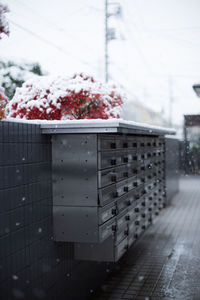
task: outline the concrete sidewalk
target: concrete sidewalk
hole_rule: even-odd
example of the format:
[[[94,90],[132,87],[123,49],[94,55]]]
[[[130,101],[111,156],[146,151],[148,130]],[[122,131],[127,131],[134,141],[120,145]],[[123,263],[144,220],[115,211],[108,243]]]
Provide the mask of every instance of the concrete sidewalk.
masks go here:
[[[112,273],[93,297],[94,300],[107,300],[132,299],[137,300],[141,299],[146,300],[159,300],[163,299],[170,300],[174,299],[177,300],[200,300],[200,176],[184,176],[180,182],[180,191],[178,195],[174,197],[171,206],[163,210],[157,218],[155,222],[144,234],[130,249],[117,265]]]

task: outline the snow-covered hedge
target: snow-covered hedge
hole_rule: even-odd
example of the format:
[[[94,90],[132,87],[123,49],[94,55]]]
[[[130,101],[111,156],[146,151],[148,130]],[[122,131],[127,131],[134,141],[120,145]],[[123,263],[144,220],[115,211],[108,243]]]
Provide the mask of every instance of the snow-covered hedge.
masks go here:
[[[5,118],[5,107],[8,102],[8,100],[4,92],[4,90],[1,86],[0,88],[0,120],[4,118]]]
[[[120,118],[122,104],[124,96],[119,92],[115,86],[110,86],[97,81],[92,77],[81,73],[70,77],[53,77],[45,76],[38,78],[34,78],[24,83],[21,88],[17,88],[16,92],[13,98],[7,105],[7,116],[10,117],[33,120],[34,119],[57,120],[74,119],[97,119]]]
[[[10,11],[9,10],[7,6],[1,3],[0,4],[0,39],[2,38],[2,34],[10,35],[9,34],[9,27],[8,22],[5,16],[6,13]]]

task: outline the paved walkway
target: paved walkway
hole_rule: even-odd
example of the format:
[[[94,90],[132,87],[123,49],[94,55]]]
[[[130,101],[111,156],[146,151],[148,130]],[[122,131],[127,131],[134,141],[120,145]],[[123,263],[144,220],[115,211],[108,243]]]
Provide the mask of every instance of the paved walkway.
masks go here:
[[[117,300],[121,299],[148,300],[200,300],[200,176],[194,177],[187,176],[181,179],[180,186],[180,193],[174,197],[171,206],[163,210],[152,226],[149,228],[136,244],[131,247],[127,254],[122,259],[114,271],[97,292],[92,299],[99,300]]]

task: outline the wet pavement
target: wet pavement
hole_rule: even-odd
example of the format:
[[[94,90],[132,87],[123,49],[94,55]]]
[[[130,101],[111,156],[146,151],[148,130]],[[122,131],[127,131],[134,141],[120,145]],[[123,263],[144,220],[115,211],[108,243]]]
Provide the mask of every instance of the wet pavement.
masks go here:
[[[140,239],[135,243],[117,265],[114,270],[93,297],[94,300],[117,300],[121,299],[148,300],[159,300],[163,299],[168,300],[200,300],[200,176],[184,176],[180,182],[180,191],[174,198],[170,206],[162,210],[152,226],[150,226]]]

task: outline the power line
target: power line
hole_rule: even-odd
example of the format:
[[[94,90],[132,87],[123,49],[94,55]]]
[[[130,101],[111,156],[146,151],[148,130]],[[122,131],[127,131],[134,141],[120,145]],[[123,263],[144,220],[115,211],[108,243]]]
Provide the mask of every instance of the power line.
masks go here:
[[[186,40],[185,39],[174,36],[169,33],[159,33],[158,32],[154,34],[161,35],[162,35],[161,37],[164,38],[163,36],[164,34],[166,39],[166,35],[168,38],[169,39],[174,40],[178,42],[183,42],[181,43],[187,44],[187,46],[195,47],[199,47],[200,45],[200,43],[193,43],[192,41]]]
[[[42,37],[36,33],[22,26],[11,20],[8,21],[17,27],[33,36],[43,42],[53,47],[58,50],[64,54],[68,56],[70,56],[77,60],[83,64],[84,64],[90,67],[91,68],[90,64],[87,62],[76,57],[69,51],[67,51],[60,47],[56,45],[50,41]]]
[[[18,4],[19,3],[23,6],[27,8],[38,15],[39,16],[45,19],[52,24],[56,25],[55,24],[57,23],[51,21],[43,15],[37,12],[39,11],[36,10],[32,7],[28,5],[22,1],[21,0],[17,0]],[[78,13],[88,8],[87,6],[83,5],[84,6],[80,6],[82,7],[75,10],[71,13],[65,16],[65,18],[71,18],[69,17],[73,16]]]
[[[133,33],[131,32],[129,28],[125,22],[123,22],[123,23],[130,35],[131,39],[130,41],[131,41],[134,47],[137,51],[141,58],[145,67],[148,72],[152,72],[151,68],[148,62],[145,57],[143,52],[142,51],[135,38],[134,36],[133,38]]]
[[[159,32],[163,33],[161,32],[172,31],[191,31],[195,30],[195,31],[197,30],[198,31],[200,30],[200,26],[196,26],[192,27],[178,27],[180,28],[176,27],[172,28],[152,29],[145,29],[145,31],[152,32]]]
[[[63,34],[65,34],[67,35],[75,41],[76,41],[73,34],[72,34],[64,28],[58,28],[57,25],[59,25],[55,22],[52,22],[52,20],[50,20],[43,15],[39,13],[38,12],[38,11],[21,1],[19,0],[18,1],[22,6],[26,8],[33,14],[34,11],[34,17],[36,16],[42,20],[42,22],[47,24],[49,25],[55,30]],[[69,15],[68,14],[67,18],[72,16],[77,13],[85,9],[91,8],[89,7],[84,6],[77,10],[76,10]],[[77,41],[78,43],[81,39],[81,43],[90,50],[92,49],[90,48],[89,48],[87,43],[82,39],[79,36],[79,40]]]
[[[178,36],[173,36],[171,32],[164,31],[160,31],[145,29],[140,29],[140,33],[146,34],[150,34],[152,38],[152,35],[157,35],[161,37],[162,38],[166,39],[166,37],[171,40],[175,40],[175,41],[180,43],[181,42],[185,44],[187,44],[187,46],[195,47],[199,47],[200,45],[200,43],[194,43],[191,41],[185,39]],[[133,24],[135,27],[135,23],[130,21],[129,23]]]

